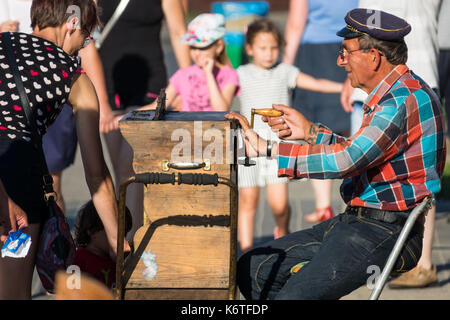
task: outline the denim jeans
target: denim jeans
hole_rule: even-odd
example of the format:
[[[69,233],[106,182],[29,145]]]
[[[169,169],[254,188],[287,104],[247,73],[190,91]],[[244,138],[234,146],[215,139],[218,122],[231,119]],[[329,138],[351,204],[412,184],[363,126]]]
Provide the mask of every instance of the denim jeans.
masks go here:
[[[246,299],[277,299],[281,300],[304,299],[337,299],[366,284],[369,277],[373,276],[373,269],[368,266],[376,266],[381,271],[401,231],[402,226],[342,213],[309,229],[295,232],[276,240],[271,241],[261,247],[253,249],[245,254],[239,259],[237,269],[237,281],[241,292]],[[422,235],[412,230],[392,271],[405,272],[416,266],[421,254],[422,242]],[[296,273],[291,274],[290,269],[301,261],[308,263]]]

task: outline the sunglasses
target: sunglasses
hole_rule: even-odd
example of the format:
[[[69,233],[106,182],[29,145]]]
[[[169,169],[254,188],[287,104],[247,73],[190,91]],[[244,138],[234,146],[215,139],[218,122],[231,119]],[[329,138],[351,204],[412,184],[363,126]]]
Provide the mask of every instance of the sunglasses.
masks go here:
[[[82,48],[86,48],[93,40],[93,38],[89,36],[89,37],[85,39],[83,44]]]

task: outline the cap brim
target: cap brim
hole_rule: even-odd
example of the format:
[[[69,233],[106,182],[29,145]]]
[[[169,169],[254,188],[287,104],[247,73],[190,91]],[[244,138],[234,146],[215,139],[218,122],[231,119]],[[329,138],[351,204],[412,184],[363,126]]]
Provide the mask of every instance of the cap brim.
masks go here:
[[[209,46],[217,40],[211,39],[207,41],[203,40],[202,40],[191,34],[186,34],[180,37],[180,42],[187,45],[191,47],[200,48],[204,48]]]
[[[344,27],[336,33],[337,36],[342,37],[348,39],[354,38],[362,36],[362,33],[354,32],[349,29],[346,27]]]

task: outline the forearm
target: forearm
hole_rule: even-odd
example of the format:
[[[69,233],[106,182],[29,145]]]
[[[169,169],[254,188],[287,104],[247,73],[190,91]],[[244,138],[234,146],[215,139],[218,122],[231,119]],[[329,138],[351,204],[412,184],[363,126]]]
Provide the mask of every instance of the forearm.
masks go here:
[[[171,34],[171,41],[174,52],[178,65],[180,69],[188,67],[191,65],[191,61],[190,57],[189,48],[188,46],[180,42],[179,39],[180,38],[182,34]]]
[[[284,52],[283,61],[284,63],[293,64],[294,62],[297,51],[306,26],[307,18],[309,9],[307,0],[290,0],[288,19],[286,25],[285,34],[286,46]]]
[[[186,28],[184,18],[185,14],[185,10],[187,6],[182,1],[178,0],[162,0],[162,7],[167,24],[170,38],[172,46],[179,68],[184,68],[190,66],[190,58],[189,47],[179,41],[180,37],[186,32]]]
[[[91,195],[95,207],[104,226],[109,243],[114,252],[116,252],[117,244],[118,218],[118,211],[117,202],[111,177],[109,171],[105,165],[101,175],[97,176],[87,176],[86,179]]]
[[[318,79],[318,85],[321,90],[317,90],[326,93],[341,93],[343,89],[343,83],[341,83],[325,79]]]
[[[96,49],[93,41],[84,49],[80,50],[79,54],[82,59],[82,66],[92,83],[96,91],[100,106],[100,112],[107,111],[111,110],[107,93],[106,85],[104,76],[104,72],[101,60]]]
[[[229,107],[229,103],[224,97],[218,86],[218,85],[214,76],[212,73],[206,72],[206,80],[210,97],[210,100],[212,108],[216,111],[228,111]]]
[[[293,65],[295,60],[296,54],[298,50],[299,45],[301,41],[301,37],[303,30],[296,29],[293,25],[292,27],[287,27],[286,30],[285,34],[286,44],[284,52],[282,61],[285,63]]]

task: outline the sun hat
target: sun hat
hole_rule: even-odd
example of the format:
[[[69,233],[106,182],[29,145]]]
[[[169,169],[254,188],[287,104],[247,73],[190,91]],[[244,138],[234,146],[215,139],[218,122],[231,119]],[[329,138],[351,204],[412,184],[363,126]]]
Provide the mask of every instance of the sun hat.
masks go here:
[[[181,42],[193,47],[202,48],[206,47],[218,40],[224,37],[226,31],[225,26],[225,19],[223,15],[210,13],[206,13],[198,15],[195,19],[190,22],[188,26],[188,31],[181,38]]]

